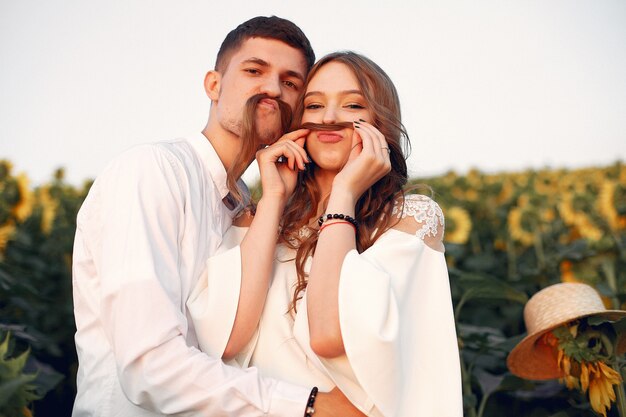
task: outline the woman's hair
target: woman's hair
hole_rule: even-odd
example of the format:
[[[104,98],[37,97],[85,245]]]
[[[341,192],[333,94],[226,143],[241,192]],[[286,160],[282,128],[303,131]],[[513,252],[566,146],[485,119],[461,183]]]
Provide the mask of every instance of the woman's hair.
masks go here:
[[[339,62],[351,69],[356,78],[373,118],[371,122],[385,137],[390,151],[391,171],[367,190],[359,199],[355,208],[355,217],[359,224],[357,232],[357,249],[360,253],[368,248],[387,230],[393,225],[392,212],[394,199],[403,194],[403,188],[407,181],[407,171],[406,158],[411,149],[409,139],[401,120],[400,103],[396,88],[388,76],[378,65],[368,58],[352,51],[343,51],[329,54],[320,59],[309,72],[303,91],[304,95],[310,81],[322,67],[331,62]],[[317,207],[322,197],[315,181],[316,166],[299,174],[298,184],[285,209],[279,239],[284,243],[296,249],[296,266],[298,278],[291,307],[295,309],[295,303],[301,296],[301,292],[306,288],[307,282],[304,266],[307,258],[314,253],[318,238],[317,229],[309,227],[310,219],[317,214]],[[293,128],[297,128],[301,122],[304,109],[301,99],[294,113]],[[309,233],[302,233],[303,229]]]

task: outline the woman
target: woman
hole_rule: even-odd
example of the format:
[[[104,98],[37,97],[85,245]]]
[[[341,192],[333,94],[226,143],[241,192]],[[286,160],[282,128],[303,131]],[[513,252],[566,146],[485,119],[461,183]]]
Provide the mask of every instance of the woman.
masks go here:
[[[384,71],[369,59],[351,52],[337,52],[322,58],[309,73],[301,107],[296,110],[295,120],[303,129],[292,132],[273,145],[257,153],[264,193],[255,216],[243,216],[240,223],[250,222],[250,229],[233,227],[225,239],[223,253],[210,260],[207,267],[219,269],[223,275],[240,277],[243,294],[247,277],[257,276],[257,291],[272,280],[265,299],[256,292],[255,300],[226,308],[236,314],[227,341],[201,331],[214,327],[214,318],[202,316],[206,284],[200,284],[188,302],[203,350],[233,359],[242,366],[256,365],[264,374],[304,385],[315,384],[325,391],[337,386],[361,412],[374,416],[462,416],[462,408],[459,360],[446,265],[443,253],[443,216],[437,204],[427,196],[403,194],[407,176],[405,151],[410,143],[401,123],[399,100],[394,86]],[[268,268],[262,252],[251,258],[242,255],[252,233],[267,225],[280,225],[279,242]],[[274,250],[275,234],[255,234],[254,243],[260,251]]]

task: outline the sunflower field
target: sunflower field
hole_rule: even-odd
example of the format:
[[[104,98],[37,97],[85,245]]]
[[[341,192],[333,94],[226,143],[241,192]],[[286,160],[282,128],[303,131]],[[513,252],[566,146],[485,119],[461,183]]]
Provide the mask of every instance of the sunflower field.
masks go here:
[[[414,184],[427,184],[446,215],[446,254],[450,275],[462,368],[465,417],[516,416],[595,416],[587,396],[556,381],[527,381],[512,375],[506,368],[507,353],[526,335],[522,313],[525,302],[540,289],[557,282],[586,282],[598,290],[607,308],[626,309],[626,164],[618,162],[610,166],[571,170],[531,170],[523,172],[490,174],[474,170],[462,176],[452,172],[437,177],[414,179]],[[59,169],[48,184],[31,187],[25,174],[15,174],[9,161],[0,161],[0,416],[28,415],[45,416],[69,415],[75,391],[76,356],[73,340],[75,328],[72,312],[71,281],[71,256],[76,214],[90,186],[90,181],[79,187],[68,184]],[[621,359],[621,377],[626,379],[626,363]],[[615,404],[606,415],[618,416]]]

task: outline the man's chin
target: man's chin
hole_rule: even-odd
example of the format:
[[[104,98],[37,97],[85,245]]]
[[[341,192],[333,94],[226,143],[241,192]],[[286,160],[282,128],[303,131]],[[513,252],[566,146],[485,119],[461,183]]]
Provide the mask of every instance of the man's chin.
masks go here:
[[[266,145],[270,145],[277,141],[281,137],[283,133],[281,127],[277,126],[265,127],[257,125],[257,137],[260,144]]]
[[[282,135],[279,131],[273,131],[269,132],[265,131],[266,132],[258,132],[258,141],[260,145],[271,145],[277,141]]]

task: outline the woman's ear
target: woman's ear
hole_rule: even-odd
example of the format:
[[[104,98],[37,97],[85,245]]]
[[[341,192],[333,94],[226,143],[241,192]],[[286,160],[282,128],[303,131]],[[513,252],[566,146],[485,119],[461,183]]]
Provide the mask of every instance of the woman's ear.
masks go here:
[[[205,75],[204,84],[205,91],[208,97],[213,101],[217,101],[219,97],[220,93],[221,81],[221,74],[215,70],[211,70]]]

